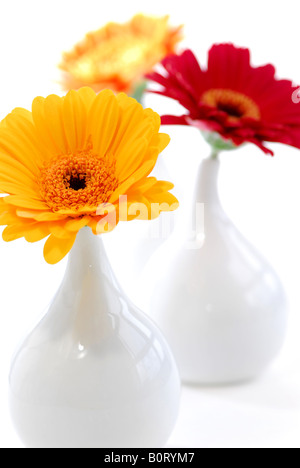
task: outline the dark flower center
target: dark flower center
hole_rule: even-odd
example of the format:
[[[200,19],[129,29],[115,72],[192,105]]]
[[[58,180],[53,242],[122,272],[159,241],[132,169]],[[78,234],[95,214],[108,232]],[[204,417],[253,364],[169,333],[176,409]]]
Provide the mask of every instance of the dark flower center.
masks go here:
[[[243,116],[244,112],[237,106],[233,104],[219,102],[217,105],[218,109],[222,111],[227,113],[229,116],[233,117],[240,118]]]
[[[82,190],[86,188],[86,174],[80,174],[76,175],[72,175],[69,181],[69,188],[75,191]]]
[[[261,116],[259,107],[253,100],[253,99],[239,92],[230,89],[214,88],[210,89],[203,94],[201,98],[201,102],[213,108],[215,108],[227,114],[229,119],[233,121],[238,120],[242,118],[251,118],[257,120],[259,120]]]
[[[49,162],[42,170],[38,181],[43,199],[54,212],[62,210],[68,210],[75,213],[85,208],[92,208],[96,210],[102,203],[107,203],[119,184],[116,176],[115,161],[111,156],[105,156],[101,158],[94,154],[88,149],[71,154],[58,156]]]

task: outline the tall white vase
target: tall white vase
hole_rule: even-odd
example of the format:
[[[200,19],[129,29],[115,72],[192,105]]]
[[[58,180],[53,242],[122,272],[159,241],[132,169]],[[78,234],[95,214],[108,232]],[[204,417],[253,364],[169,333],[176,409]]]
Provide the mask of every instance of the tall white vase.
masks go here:
[[[197,384],[221,384],[232,383],[253,378],[263,372],[276,356],[283,344],[287,318],[285,293],[277,276],[271,267],[238,231],[223,211],[218,195],[217,182],[220,162],[216,159],[203,160],[198,176],[193,205],[193,213],[197,204],[204,204],[204,223],[199,223],[192,236],[188,239],[184,230],[178,228],[169,241],[156,253],[146,269],[144,280],[151,284],[147,275],[159,272],[154,285],[150,306],[150,313],[159,325],[167,338],[175,356],[183,382]],[[177,221],[179,228],[192,223],[186,218]]]
[[[10,373],[10,409],[16,429],[26,446],[32,448],[73,448],[160,447],[165,444],[175,424],[179,405],[180,385],[177,369],[165,340],[155,325],[128,301],[115,278],[105,253],[101,240],[92,234],[89,228],[84,228],[79,233],[75,244],[70,254],[65,278],[46,316],[25,341],[15,356]]]

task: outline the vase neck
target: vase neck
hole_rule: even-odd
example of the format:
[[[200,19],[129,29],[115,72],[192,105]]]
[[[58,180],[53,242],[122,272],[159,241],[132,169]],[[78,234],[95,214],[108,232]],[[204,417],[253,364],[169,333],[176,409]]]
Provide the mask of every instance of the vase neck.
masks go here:
[[[85,291],[88,296],[92,297],[103,298],[99,302],[103,305],[109,297],[114,295],[115,291],[121,292],[120,286],[116,278],[106,253],[101,236],[95,236],[90,228],[84,228],[79,231],[74,245],[69,255],[69,259],[64,282],[70,286],[72,290],[81,292]],[[83,293],[82,301],[89,299]]]
[[[105,251],[101,237],[93,234],[90,228],[84,228],[79,231],[74,245],[70,253],[67,267],[64,279],[60,288],[52,303],[45,319],[50,323],[54,335],[71,332],[73,344],[75,338],[83,345],[98,343],[102,336],[113,329],[113,324],[117,323],[119,315],[126,298],[116,279]]]
[[[195,242],[199,245],[202,245],[205,233],[214,228],[215,224],[219,222],[220,219],[224,220],[225,216],[219,197],[218,190],[218,179],[220,164],[219,160],[210,158],[203,160],[194,181],[194,188],[193,195],[181,204],[174,234],[172,238],[175,242],[179,239],[183,238],[189,242],[192,242],[191,247],[186,248],[194,248]]]
[[[74,245],[69,255],[67,270],[67,274],[72,276],[74,281],[82,281],[83,277],[90,274],[93,270],[93,273],[100,273],[105,268],[106,272],[111,269],[105,251],[102,240],[99,236],[95,236],[92,232],[90,228],[84,228],[79,231]]]
[[[196,187],[194,195],[194,203],[203,203],[206,205],[213,207],[221,207],[218,191],[218,180],[220,165],[220,161],[217,159],[213,159],[212,158],[203,160],[197,175],[196,183]]]

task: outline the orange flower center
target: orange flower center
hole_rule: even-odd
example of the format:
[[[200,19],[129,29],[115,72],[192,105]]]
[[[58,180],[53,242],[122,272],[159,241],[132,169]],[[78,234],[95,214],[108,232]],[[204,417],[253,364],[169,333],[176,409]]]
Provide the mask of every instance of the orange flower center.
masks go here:
[[[45,166],[40,175],[39,183],[42,196],[52,211],[70,210],[75,213],[79,211],[84,211],[85,207],[89,212],[91,208],[96,208],[100,205],[109,201],[110,197],[119,184],[115,174],[115,163],[107,156],[101,158],[91,152],[91,149],[75,153],[57,157]]]
[[[256,120],[260,120],[260,111],[258,106],[252,99],[245,95],[236,91],[228,89],[210,89],[204,93],[201,99],[203,103],[216,108],[221,111],[227,113],[230,119],[235,121],[245,117],[252,118]]]

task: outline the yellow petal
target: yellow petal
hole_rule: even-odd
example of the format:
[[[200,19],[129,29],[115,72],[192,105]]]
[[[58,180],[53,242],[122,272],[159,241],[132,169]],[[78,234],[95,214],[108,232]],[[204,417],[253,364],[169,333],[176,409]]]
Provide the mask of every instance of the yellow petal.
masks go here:
[[[30,112],[24,109],[18,108],[13,111],[5,118],[6,126],[7,130],[11,132],[14,139],[18,139],[21,143],[22,147],[22,151],[25,157],[31,160],[36,163],[36,167],[40,167],[44,160],[43,156],[43,152],[40,151],[40,145],[37,131],[33,123],[32,116]]]
[[[27,135],[22,134],[21,130],[16,133],[9,128],[0,129],[0,153],[9,156],[22,164],[26,169],[27,167],[28,172],[35,175],[39,173],[39,167],[37,163],[37,159],[36,154],[29,144]]]
[[[8,153],[4,153],[0,147],[0,166],[1,168],[5,168],[9,170],[15,171],[24,175],[27,179],[28,180],[34,180],[36,179],[36,175],[21,162],[16,159],[13,155]]]
[[[33,218],[41,222],[52,221],[56,221],[63,220],[67,217],[57,212],[46,211],[44,212],[31,212]],[[19,209],[17,212],[19,216]],[[25,211],[24,215],[26,213]]]
[[[72,235],[70,231],[68,231],[65,227],[65,221],[61,221],[63,222],[54,223],[50,225],[49,226],[51,234],[52,234],[57,238],[62,239],[66,239],[70,237],[70,235]]]
[[[61,221],[61,220],[65,219],[65,216],[60,215],[56,213],[54,213],[50,211],[44,212],[27,209],[16,209],[16,215],[21,218],[30,219],[32,219],[36,221],[45,222]],[[11,208],[15,208],[13,207],[11,206]]]
[[[132,186],[128,192],[128,204],[133,202],[135,200],[139,200],[142,193],[147,202],[145,206],[149,205],[149,219],[154,219],[158,217],[161,212],[168,211],[173,211],[177,209],[179,205],[178,201],[174,195],[169,192],[173,187],[173,184],[165,181],[157,181],[145,190],[142,189],[146,187],[145,186],[143,181]],[[140,216],[139,219],[148,219],[145,217]]]
[[[82,101],[86,108],[88,114],[88,112],[91,106],[97,95],[93,89],[89,87],[83,87],[78,90],[78,93]]]
[[[147,191],[157,183],[157,179],[154,177],[147,177],[145,178],[140,180],[129,189],[132,191],[139,191],[143,193],[147,192]]]
[[[29,176],[20,170],[16,168],[12,165],[2,162],[2,165],[0,162],[0,182],[3,175],[3,178],[7,177],[13,181],[14,181],[22,185],[30,185],[30,186],[34,185],[36,186],[35,182],[36,178],[34,175]],[[1,158],[0,156],[0,160],[1,162]]]
[[[126,204],[122,206],[122,202],[120,208],[120,221],[130,221],[136,219],[143,220],[147,220],[151,219],[151,205],[145,196],[141,193],[136,192],[132,195],[128,195],[127,199]]]
[[[142,191],[147,194],[154,195],[170,191],[171,190],[174,188],[174,184],[170,182],[166,181],[164,181],[158,180],[160,181],[156,181],[156,183],[150,187]]]
[[[5,202],[5,198],[4,197],[0,197],[0,212],[1,212],[6,210],[6,206],[7,206]]]
[[[29,227],[28,227],[24,233],[24,237],[26,241],[32,243],[40,241],[46,237],[50,235],[49,227],[47,223],[36,223]]]
[[[77,232],[76,234],[70,235],[70,237],[66,239],[61,239],[57,238],[52,234],[47,240],[44,247],[44,257],[46,261],[50,264],[56,264],[66,256],[69,252],[73,246],[76,238]]]
[[[87,117],[87,113],[86,108],[83,103],[77,91],[71,90],[65,97],[63,101],[63,115],[65,131],[67,138],[68,142],[68,146],[71,152],[76,152],[79,148],[79,150],[84,148],[86,144],[86,131],[87,127],[86,123]]]
[[[92,135],[93,147],[94,151],[100,156],[105,155],[110,145],[115,134],[119,118],[119,107],[115,96],[111,90],[103,90],[94,101],[89,112],[89,116],[88,133]]]
[[[147,107],[144,111],[145,116],[152,120],[151,121],[154,128],[154,132],[156,133],[159,131],[161,123],[161,119],[158,113],[154,112],[152,109],[148,108]]]
[[[67,154],[69,149],[68,142],[65,131],[64,125],[63,103],[63,99],[56,95],[50,95],[43,101],[44,109],[45,120],[47,120],[47,124],[49,133],[59,148],[61,154]]]
[[[155,134],[152,138],[149,144],[149,146],[156,147],[154,148],[158,149],[159,153],[163,151],[168,145],[170,142],[170,137],[168,134],[162,133],[158,133],[160,134]]]
[[[116,160],[116,175],[119,181],[123,181],[125,180],[142,165],[144,158],[148,145],[147,139],[142,138],[135,140],[131,140],[126,143],[122,149],[122,158],[120,153]]]
[[[31,223],[26,223],[22,224],[10,225],[5,228],[2,234],[3,240],[7,242],[9,242],[20,238],[23,237],[26,232],[33,224]]]
[[[17,216],[14,213],[8,212],[4,213],[1,213],[0,216],[0,225],[6,225],[15,224],[19,222],[19,220]]]
[[[6,116],[0,123],[0,128],[2,127],[7,128],[11,127],[11,124],[13,120],[12,117],[21,117],[25,119],[32,124],[33,122],[32,116],[31,112],[23,108],[14,108],[11,113]]]
[[[145,119],[143,114],[140,118],[133,127],[132,122],[128,122],[127,128],[125,133],[124,133],[120,144],[117,146],[113,142],[114,149],[113,151],[117,158],[118,157],[118,153],[122,152],[123,145],[131,141],[137,140],[142,138],[146,140],[150,144],[154,132],[152,123],[146,117]]]
[[[116,96],[117,101],[120,107],[121,114],[119,115],[121,116],[117,131],[113,142],[110,147],[110,151],[114,154],[119,146],[125,141],[132,136],[132,134],[141,123],[143,120],[143,107],[139,104],[133,99],[122,93]]]
[[[119,217],[117,211],[118,210],[115,210],[114,215],[110,219],[109,215],[108,217],[100,217],[102,216],[90,218],[89,224],[88,225],[92,230],[95,235],[97,235],[104,234],[110,232],[116,227],[119,222]]]
[[[49,125],[49,119],[47,119],[45,109],[45,98],[41,97],[36,97],[32,104],[32,115],[35,126],[39,135],[39,139],[41,147],[43,150],[45,160],[49,159],[54,155],[58,155],[62,153],[62,148],[60,147],[61,141],[55,141],[55,135],[52,134],[52,124]]]
[[[28,187],[29,186],[19,184],[6,177],[4,178],[2,174],[0,174],[0,183],[1,191],[8,194],[13,195],[17,195],[22,196],[23,194],[29,197],[35,198],[36,194],[33,190]]]
[[[10,195],[12,196],[7,196],[5,199],[8,204],[22,208],[29,208],[29,209],[45,211],[49,210],[49,207],[42,201],[29,198],[27,198],[24,196]]]
[[[166,193],[152,194],[151,195],[147,194],[147,196],[148,200],[152,203],[157,203],[161,205],[161,211],[172,211],[176,210],[179,206],[179,203],[176,197],[172,194],[168,192],[164,192]]]
[[[117,188],[110,198],[109,203],[115,203],[121,195],[126,195],[130,187],[138,181],[143,178],[147,177],[153,169],[155,162],[150,160],[151,161],[147,161],[133,174],[124,182]]]
[[[83,218],[74,219],[66,222],[65,227],[68,231],[78,232],[81,229],[88,225],[90,218],[88,217],[81,217]]]

